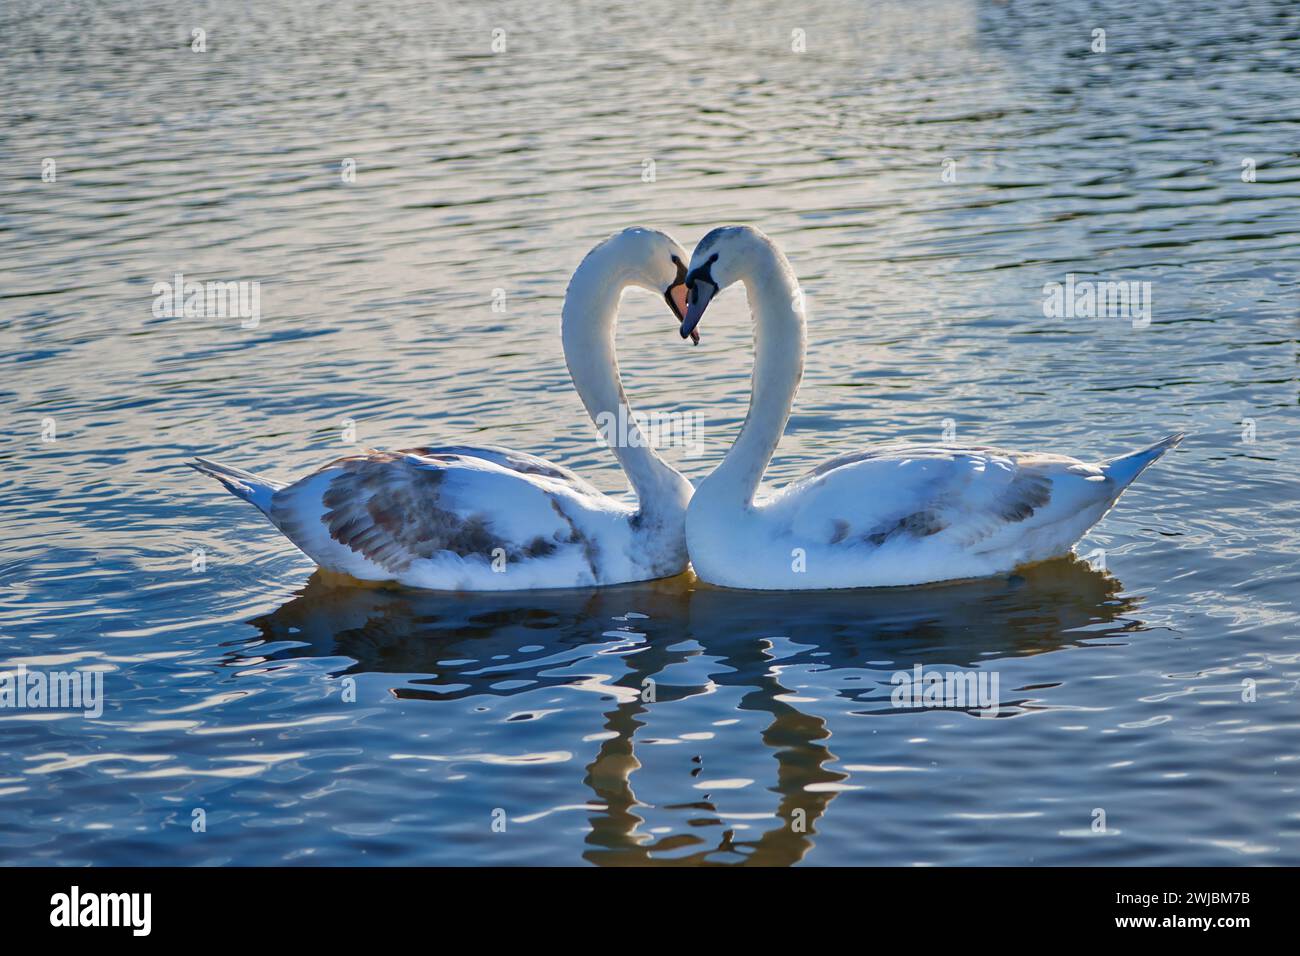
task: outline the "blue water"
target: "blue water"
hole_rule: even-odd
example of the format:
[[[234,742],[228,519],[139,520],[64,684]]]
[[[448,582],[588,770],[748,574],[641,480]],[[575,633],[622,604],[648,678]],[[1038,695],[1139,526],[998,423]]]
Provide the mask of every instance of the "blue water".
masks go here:
[[[103,673],[103,716],[0,707],[0,861],[9,864],[742,864],[1300,864],[1300,664],[1296,273],[1300,260],[1300,9],[1291,3],[811,3],[805,13],[774,2],[450,5],[415,2],[193,4],[11,2],[0,10],[0,668]],[[1112,456],[1182,429],[1193,436],[1150,470],[1070,558],[984,582],[860,593],[743,594],[680,579],[592,592],[446,596],[331,586],[253,510],[181,464],[196,452],[289,479],[361,446],[484,441],[547,455],[616,493],[625,485],[568,384],[556,331],[564,283],[586,249],[614,230],[640,222],[669,230],[688,248],[715,224],[758,223],[786,249],[810,298],[807,377],[769,479],[774,487],[830,455],[904,437]],[[622,312],[620,362],[638,408],[697,412],[708,423],[705,453],[667,452],[695,479],[706,474],[737,433],[748,391],[750,333],[742,294],[714,304],[700,348],[682,345],[660,301],[629,295]],[[261,320],[154,317],[152,288],[175,275],[261,283]],[[1044,317],[1042,288],[1077,278],[1151,283],[1151,320]],[[892,676],[916,668],[997,676],[997,714],[891,706]]]

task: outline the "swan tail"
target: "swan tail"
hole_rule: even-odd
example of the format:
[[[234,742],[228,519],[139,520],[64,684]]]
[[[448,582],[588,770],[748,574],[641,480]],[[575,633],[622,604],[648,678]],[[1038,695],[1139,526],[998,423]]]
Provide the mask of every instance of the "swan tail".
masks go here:
[[[257,476],[250,472],[197,456],[195,460],[186,464],[203,474],[214,478],[233,494],[253,504],[268,516],[272,498],[276,491],[285,486],[281,483]]]
[[[1123,455],[1103,460],[1100,464],[1102,472],[1116,483],[1121,491],[1127,487],[1149,466],[1169,450],[1177,446],[1187,434],[1180,432],[1165,438],[1146,448]]]

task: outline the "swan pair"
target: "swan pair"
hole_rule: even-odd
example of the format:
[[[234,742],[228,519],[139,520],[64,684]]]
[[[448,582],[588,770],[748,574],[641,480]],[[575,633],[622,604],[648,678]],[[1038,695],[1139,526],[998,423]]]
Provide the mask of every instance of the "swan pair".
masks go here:
[[[261,510],[284,535],[323,568],[363,580],[390,581],[425,589],[468,591],[602,586],[676,575],[693,563],[697,576],[711,584],[750,589],[818,589],[906,585],[990,575],[1066,553],[1144,469],[1184,437],[1176,434],[1143,450],[1092,464],[1058,455],[979,448],[883,447],[830,459],[763,502],[754,496],[786,425],[803,370],[807,328],[798,283],[787,259],[765,234],[747,225],[710,231],[689,257],[669,235],[642,228],[628,229],[599,244],[584,259],[569,282],[562,313],[562,345],[573,384],[593,421],[627,420],[626,440],[611,444],[638,501],[634,506],[612,499],[566,468],[525,453],[488,446],[426,447],[346,456],[287,486],[201,457],[191,464]],[[652,449],[630,414],[615,355],[615,327],[620,296],[631,285],[662,295],[687,336],[698,342],[698,325],[715,295],[737,281],[745,285],[755,327],[755,360],[749,413],[726,458],[696,488]]]

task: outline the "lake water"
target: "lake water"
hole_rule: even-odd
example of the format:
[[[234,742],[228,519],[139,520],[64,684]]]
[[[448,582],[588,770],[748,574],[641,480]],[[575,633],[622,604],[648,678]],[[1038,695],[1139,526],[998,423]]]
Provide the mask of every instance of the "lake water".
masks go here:
[[[0,11],[0,668],[103,673],[103,715],[0,709],[0,862],[72,864],[1300,864],[1300,665],[1296,271],[1300,261],[1300,8],[1291,3],[815,3],[804,13],[777,2],[452,5],[420,2],[189,4],[9,2]],[[739,220],[760,225],[786,249],[807,291],[812,316],[807,375],[768,482],[776,486],[828,456],[892,439],[986,443],[1101,458],[1185,429],[1192,437],[1143,476],[1070,559],[962,585],[833,594],[729,593],[682,579],[591,592],[453,596],[333,587],[254,510],[182,465],[196,453],[290,479],[359,446],[396,447],[463,440],[506,445],[569,464],[612,493],[626,486],[568,383],[556,330],[568,274],[598,239],[633,223],[667,228],[688,248],[712,227]],[[668,452],[695,479],[709,472],[744,419],[751,353],[743,294],[732,290],[711,309],[700,348],[683,345],[661,301],[629,293],[618,338],[629,393],[639,410],[693,411],[706,421],[704,453]],[[187,279],[260,282],[260,321],[154,316],[154,283]],[[916,668],[997,677],[997,713],[891,707],[892,674]],[[1081,280],[1150,282],[1150,318],[1044,316],[1044,287]]]

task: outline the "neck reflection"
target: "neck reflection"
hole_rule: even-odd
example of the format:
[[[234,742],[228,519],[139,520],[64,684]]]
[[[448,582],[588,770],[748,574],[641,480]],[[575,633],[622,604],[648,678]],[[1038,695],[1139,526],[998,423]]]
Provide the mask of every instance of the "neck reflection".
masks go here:
[[[689,576],[598,590],[459,595],[334,586],[316,574],[300,594],[272,613],[252,620],[260,635],[231,649],[226,663],[245,668],[250,659],[345,658],[332,676],[402,674],[407,679],[390,690],[401,700],[440,702],[574,689],[593,690],[612,701],[594,738],[599,740],[582,782],[590,809],[583,857],[600,865],[790,865],[814,856],[816,832],[850,775],[837,767],[826,714],[782,673],[815,664],[820,676],[924,667],[983,668],[1004,658],[1046,653],[1108,635],[1142,630],[1135,600],[1121,596],[1119,581],[1073,558],[1036,565],[1008,577],[928,587],[830,592],[743,592],[712,588]],[[775,765],[746,755],[745,767],[771,767],[754,785],[772,794],[770,809],[757,814],[728,812],[729,792],[703,787],[696,798],[679,799],[709,773],[697,753],[689,763],[690,781],[664,775],[666,753],[682,753],[683,739],[666,748],[645,729],[721,692],[735,699],[735,717],[768,716],[756,738]],[[878,678],[851,685],[848,678],[835,685],[834,696],[864,703],[854,715],[889,716],[889,687]],[[1002,716],[1023,713],[1039,705],[1029,698],[998,701]],[[672,779],[675,799],[657,800],[665,779]],[[646,829],[649,815],[672,824]],[[635,788],[637,773],[655,769]]]

